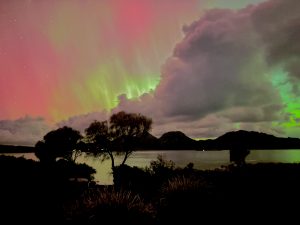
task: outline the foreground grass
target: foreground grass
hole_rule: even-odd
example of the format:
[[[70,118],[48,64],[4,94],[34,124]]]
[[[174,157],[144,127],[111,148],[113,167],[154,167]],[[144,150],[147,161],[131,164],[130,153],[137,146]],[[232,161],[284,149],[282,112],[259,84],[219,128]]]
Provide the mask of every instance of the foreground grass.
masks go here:
[[[71,208],[67,209],[70,214],[67,217],[68,220],[74,224],[99,224],[103,223],[120,224],[120,223],[127,224],[155,224],[155,211],[153,207],[150,203],[146,203],[141,199],[139,195],[131,192],[130,191],[116,190],[112,187],[94,187],[96,188],[86,190],[80,198],[71,204]]]

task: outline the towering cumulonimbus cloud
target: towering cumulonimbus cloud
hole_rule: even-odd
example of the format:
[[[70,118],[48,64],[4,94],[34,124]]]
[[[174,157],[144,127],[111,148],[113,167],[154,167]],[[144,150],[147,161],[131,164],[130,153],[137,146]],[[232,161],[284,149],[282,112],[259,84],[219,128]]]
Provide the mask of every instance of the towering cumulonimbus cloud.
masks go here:
[[[198,118],[210,113],[231,107],[238,106],[251,106],[255,107],[278,101],[278,96],[272,85],[268,76],[262,72],[266,69],[265,62],[258,59],[263,57],[262,45],[257,34],[249,31],[253,31],[253,26],[250,18],[253,8],[247,10],[235,12],[230,10],[214,10],[210,11],[198,21],[184,28],[185,36],[184,40],[176,46],[173,55],[164,66],[162,73],[162,80],[156,91],[156,96],[169,106],[166,110],[167,115],[177,115],[184,114]],[[255,68],[246,68],[251,66]]]

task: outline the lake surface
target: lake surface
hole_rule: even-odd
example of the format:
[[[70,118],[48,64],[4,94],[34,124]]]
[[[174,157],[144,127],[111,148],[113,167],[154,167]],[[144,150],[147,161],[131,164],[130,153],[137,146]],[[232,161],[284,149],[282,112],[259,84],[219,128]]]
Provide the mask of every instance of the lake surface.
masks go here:
[[[127,161],[127,165],[141,167],[149,166],[152,160],[156,160],[158,155],[162,155],[165,160],[171,160],[175,162],[176,167],[185,167],[190,162],[194,163],[194,168],[201,169],[213,169],[229,164],[229,150],[224,150],[222,151],[137,151],[133,153]],[[250,154],[246,157],[246,162],[250,163],[269,162],[296,163],[300,163],[300,150],[252,150]],[[103,162],[97,158],[83,154],[75,160],[79,163],[85,163],[95,168],[98,171],[95,175],[95,180],[100,184],[112,184],[113,179],[111,173],[111,163],[109,159]],[[13,153],[4,155],[12,155],[18,157],[23,157],[29,159],[38,160],[33,153]],[[120,163],[123,157],[116,157],[116,166]]]

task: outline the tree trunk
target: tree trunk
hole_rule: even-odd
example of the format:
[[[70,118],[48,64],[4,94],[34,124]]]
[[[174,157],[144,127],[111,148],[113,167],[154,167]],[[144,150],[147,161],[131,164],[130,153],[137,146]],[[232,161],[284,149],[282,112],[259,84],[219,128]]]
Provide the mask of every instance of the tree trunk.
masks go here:
[[[130,154],[130,152],[128,151],[126,151],[124,158],[121,164],[122,165],[124,165],[126,161]]]
[[[114,158],[112,152],[111,152],[109,153],[108,153],[111,159],[111,165],[113,172],[115,167]]]

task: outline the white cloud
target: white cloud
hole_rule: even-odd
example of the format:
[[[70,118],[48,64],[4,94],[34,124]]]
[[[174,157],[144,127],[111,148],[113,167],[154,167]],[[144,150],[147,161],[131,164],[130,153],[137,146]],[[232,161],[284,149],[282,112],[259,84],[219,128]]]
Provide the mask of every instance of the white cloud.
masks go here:
[[[37,141],[41,139],[46,133],[50,131],[51,127],[48,126],[43,118],[39,117],[35,118],[27,116],[16,120],[1,120],[0,123],[0,144],[24,145],[27,146],[34,146]]]

